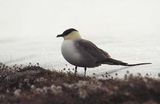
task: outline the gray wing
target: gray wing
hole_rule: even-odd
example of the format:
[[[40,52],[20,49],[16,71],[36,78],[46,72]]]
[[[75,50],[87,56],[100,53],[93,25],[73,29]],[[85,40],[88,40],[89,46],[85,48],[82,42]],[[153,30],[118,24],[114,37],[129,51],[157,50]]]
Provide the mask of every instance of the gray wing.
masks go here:
[[[89,55],[91,55],[89,56],[96,60],[96,62],[99,62],[104,60],[111,57],[110,56],[107,52],[106,52],[96,46],[96,45],[89,41],[88,40],[80,39],[81,40],[77,40],[75,43],[77,48],[78,46],[78,49],[81,49],[78,51],[82,51],[88,54]]]

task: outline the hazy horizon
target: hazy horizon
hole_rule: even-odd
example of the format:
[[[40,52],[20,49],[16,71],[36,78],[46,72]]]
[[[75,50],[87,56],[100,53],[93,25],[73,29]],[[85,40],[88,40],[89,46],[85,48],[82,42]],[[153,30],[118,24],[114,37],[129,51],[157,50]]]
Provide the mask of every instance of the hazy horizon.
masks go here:
[[[58,0],[6,0],[0,0],[0,14],[1,12],[0,21],[0,26],[1,32],[0,30],[1,37],[8,37],[38,36],[55,35],[62,32],[66,29],[72,27],[77,29],[85,35],[108,35],[106,34],[113,35],[151,35],[155,35],[160,34],[159,25],[160,27],[160,16],[159,12],[160,8],[160,0],[111,0],[113,1],[107,0],[68,0],[66,1]]]

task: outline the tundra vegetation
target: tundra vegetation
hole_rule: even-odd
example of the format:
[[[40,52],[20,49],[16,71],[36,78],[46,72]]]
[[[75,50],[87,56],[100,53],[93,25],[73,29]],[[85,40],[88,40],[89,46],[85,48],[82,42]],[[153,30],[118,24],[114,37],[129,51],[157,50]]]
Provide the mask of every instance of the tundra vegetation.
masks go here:
[[[145,76],[141,76],[141,74],[134,76],[127,71],[123,79],[109,77],[107,73],[103,75],[104,79],[97,79],[93,74],[93,77],[84,77],[80,75],[75,76],[73,72],[69,70],[67,73],[63,71],[68,69],[63,69],[62,71],[52,71],[48,69],[45,69],[39,66],[39,64],[35,65],[30,64],[26,66],[21,65],[17,65],[9,66],[0,63],[0,104],[160,104],[160,82],[159,78],[155,79],[156,78],[150,78],[148,74]],[[160,76],[160,75],[160,74],[156,74]]]

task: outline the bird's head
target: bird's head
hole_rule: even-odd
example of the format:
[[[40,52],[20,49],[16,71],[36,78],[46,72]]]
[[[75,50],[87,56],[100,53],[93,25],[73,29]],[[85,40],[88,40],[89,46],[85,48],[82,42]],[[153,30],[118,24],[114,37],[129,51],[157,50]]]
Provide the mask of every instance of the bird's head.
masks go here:
[[[72,40],[81,39],[81,37],[79,33],[76,29],[72,28],[66,30],[61,34],[57,35],[57,37],[63,37],[65,41],[66,40]]]

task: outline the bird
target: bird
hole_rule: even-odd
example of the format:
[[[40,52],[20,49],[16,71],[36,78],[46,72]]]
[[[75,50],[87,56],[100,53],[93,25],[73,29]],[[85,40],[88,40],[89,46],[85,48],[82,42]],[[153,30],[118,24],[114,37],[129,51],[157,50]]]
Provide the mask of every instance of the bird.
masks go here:
[[[67,61],[71,64],[75,66],[75,74],[76,76],[78,66],[79,67],[84,67],[84,76],[86,76],[87,67],[88,68],[92,68],[97,67],[103,64],[114,65],[130,66],[134,66],[141,65],[152,64],[150,63],[145,63],[129,64],[125,62],[112,58],[107,52],[103,50],[98,47],[92,42],[88,40],[82,38],[78,30],[77,30],[73,28],[70,28],[66,30],[61,34],[57,35],[57,39],[59,37],[63,37],[64,39],[64,40],[61,47],[61,52],[66,61]]]

